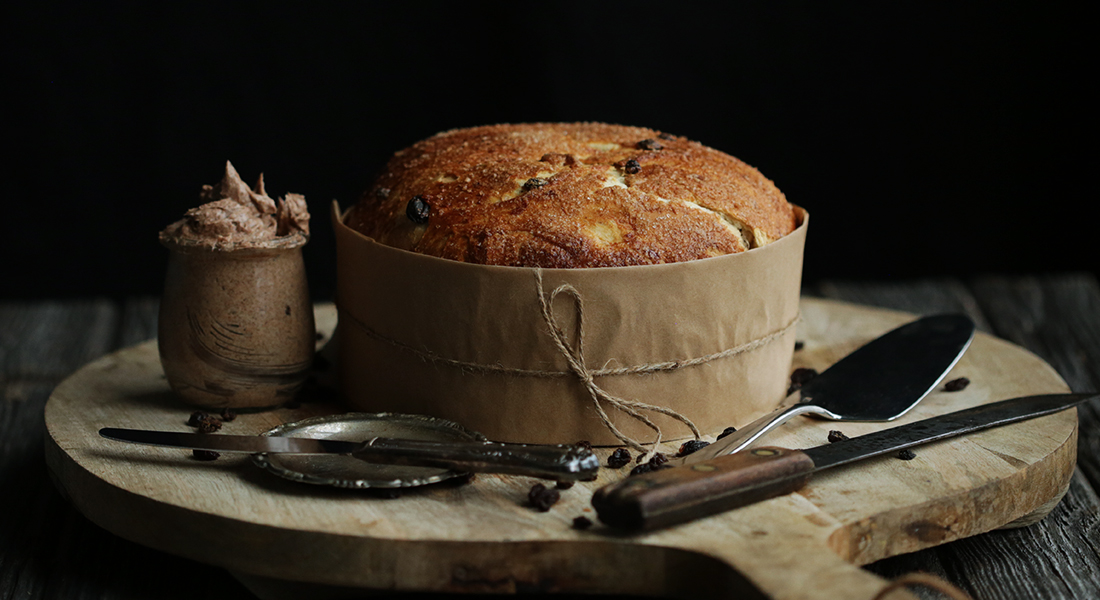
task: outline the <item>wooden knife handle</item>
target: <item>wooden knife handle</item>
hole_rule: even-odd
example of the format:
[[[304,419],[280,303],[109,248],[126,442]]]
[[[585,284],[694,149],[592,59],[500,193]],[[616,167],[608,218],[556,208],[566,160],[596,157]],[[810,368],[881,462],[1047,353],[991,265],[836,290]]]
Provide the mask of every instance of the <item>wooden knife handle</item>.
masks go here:
[[[807,482],[815,466],[811,458],[801,451],[774,447],[761,447],[692,464],[664,469],[630,477],[597,490],[591,502],[600,520],[611,527],[633,531],[644,531],[682,523],[795,491]]]

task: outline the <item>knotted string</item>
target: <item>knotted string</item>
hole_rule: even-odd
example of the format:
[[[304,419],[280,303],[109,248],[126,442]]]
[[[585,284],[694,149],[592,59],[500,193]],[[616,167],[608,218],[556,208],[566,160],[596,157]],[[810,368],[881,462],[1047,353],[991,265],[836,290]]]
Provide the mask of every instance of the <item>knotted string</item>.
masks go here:
[[[558,349],[569,365],[571,370],[586,388],[593,402],[593,406],[606,427],[622,442],[644,455],[642,462],[648,461],[655,455],[662,438],[661,428],[639,411],[651,411],[677,419],[689,427],[697,440],[701,437],[699,430],[690,419],[668,408],[625,399],[611,394],[596,384],[594,374],[586,367],[584,353],[583,300],[578,291],[570,284],[563,284],[554,289],[547,298],[544,289],[541,269],[535,269],[535,280],[542,316]],[[652,449],[648,450],[639,442],[623,434],[611,420],[601,402],[605,402],[644,424],[656,433]],[[572,295],[575,312],[575,343],[570,345],[555,316],[553,306],[558,295],[563,293]]]

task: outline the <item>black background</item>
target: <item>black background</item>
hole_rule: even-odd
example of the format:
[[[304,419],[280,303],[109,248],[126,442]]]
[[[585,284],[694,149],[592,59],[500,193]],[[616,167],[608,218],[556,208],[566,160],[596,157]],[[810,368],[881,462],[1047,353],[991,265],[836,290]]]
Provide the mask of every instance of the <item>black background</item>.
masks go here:
[[[814,2],[761,4],[545,1],[537,3],[440,2],[256,3],[5,3],[0,21],[3,87],[3,218],[1,298],[159,294],[167,256],[155,233],[196,203],[201,184],[217,182],[228,158],[250,183],[262,170],[270,194],[304,193],[314,216],[314,235],[305,252],[315,298],[331,298],[336,281],[328,202],[353,203],[392,152],[443,129],[499,122],[592,120],[646,126],[695,139],[754,164],[812,216],[804,278],[903,278],[1096,269],[1084,184],[1093,167],[1092,112],[1085,110],[1085,84],[1096,76],[1085,42],[1085,15],[1053,6],[883,4],[860,9]]]

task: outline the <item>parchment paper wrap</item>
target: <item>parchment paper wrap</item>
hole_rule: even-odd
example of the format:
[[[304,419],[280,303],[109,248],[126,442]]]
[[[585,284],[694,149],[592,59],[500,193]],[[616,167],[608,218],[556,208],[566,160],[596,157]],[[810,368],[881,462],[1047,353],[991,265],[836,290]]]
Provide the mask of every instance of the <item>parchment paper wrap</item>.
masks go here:
[[[597,416],[592,399],[553,340],[540,309],[534,269],[467,264],[413,253],[382,245],[344,225],[338,204],[332,203],[337,245],[338,367],[341,392],[353,410],[426,414],[453,420],[496,441],[528,443],[573,443],[583,439],[597,445],[622,445]],[[798,311],[803,251],[809,216],[800,208],[801,224],[796,231],[766,246],[743,253],[674,264],[591,269],[542,269],[543,288],[547,296],[562,283],[571,284],[583,298],[584,357],[589,370],[692,359],[717,353],[773,335],[774,339],[746,352],[679,369],[652,373],[597,377],[596,383],[611,394],[669,408],[690,418],[705,435],[744,424],[776,406],[787,390]],[[609,417],[624,434],[641,441],[652,441],[654,432],[624,413],[605,405]],[[571,297],[562,293],[553,306],[558,324],[574,340],[576,310]],[[691,437],[690,430],[674,418],[651,414],[666,440]],[[460,367],[449,361],[556,373],[560,375],[541,377]]]

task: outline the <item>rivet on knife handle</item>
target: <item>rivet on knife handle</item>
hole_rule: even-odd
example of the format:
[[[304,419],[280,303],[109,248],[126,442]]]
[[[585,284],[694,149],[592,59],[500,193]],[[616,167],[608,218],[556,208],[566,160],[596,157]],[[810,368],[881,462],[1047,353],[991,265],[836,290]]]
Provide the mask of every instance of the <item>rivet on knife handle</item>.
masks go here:
[[[593,496],[592,503],[601,521],[614,528],[636,531],[642,531],[669,526],[718,513],[797,490],[807,482],[814,468],[814,462],[804,452],[775,447],[761,447],[749,451],[719,457],[687,466],[659,470],[631,477],[600,489]]]

